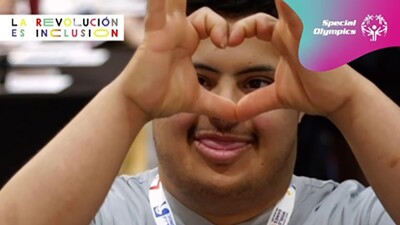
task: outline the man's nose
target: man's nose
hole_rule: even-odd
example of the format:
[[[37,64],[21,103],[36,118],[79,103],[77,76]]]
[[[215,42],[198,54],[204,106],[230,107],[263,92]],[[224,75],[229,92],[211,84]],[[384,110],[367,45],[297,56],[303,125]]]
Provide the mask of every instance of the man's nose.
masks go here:
[[[228,132],[236,126],[237,126],[238,122],[231,122],[221,119],[213,117],[209,117],[209,120],[210,122],[218,131],[223,132]]]
[[[230,100],[236,103],[240,100],[240,98],[244,96],[244,94],[240,89],[237,84],[235,79],[230,76],[232,75],[222,75],[218,83],[211,91],[215,94]]]
[[[236,103],[240,100],[240,98],[244,95],[239,88],[238,88],[235,80],[228,76],[222,76],[218,83],[218,85],[212,90],[211,91],[220,96],[230,100]],[[233,122],[227,121],[222,118],[209,117],[209,120],[212,125],[217,129],[222,132],[226,132],[230,130],[235,127],[238,123],[239,122]],[[219,107],[217,104],[215,107]]]

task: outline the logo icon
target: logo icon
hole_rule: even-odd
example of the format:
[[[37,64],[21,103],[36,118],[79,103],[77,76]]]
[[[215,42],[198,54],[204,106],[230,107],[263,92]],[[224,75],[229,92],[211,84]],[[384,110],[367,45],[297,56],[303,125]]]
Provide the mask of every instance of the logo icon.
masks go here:
[[[153,209],[155,213],[155,216],[158,217],[164,216],[170,213],[170,209],[169,211],[166,201],[165,201],[160,205],[153,208]]]
[[[388,25],[386,21],[382,15],[367,15],[365,19],[363,21],[361,25],[361,29],[364,36],[371,37],[370,41],[372,42],[376,42],[378,37],[382,37],[386,36],[388,29]]]

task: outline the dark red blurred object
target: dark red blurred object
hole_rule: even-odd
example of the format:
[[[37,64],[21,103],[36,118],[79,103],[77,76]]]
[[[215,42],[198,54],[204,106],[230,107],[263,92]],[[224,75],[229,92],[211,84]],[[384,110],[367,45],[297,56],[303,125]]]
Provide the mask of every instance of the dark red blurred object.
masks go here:
[[[39,0],[30,0],[31,15],[32,14],[39,14]]]

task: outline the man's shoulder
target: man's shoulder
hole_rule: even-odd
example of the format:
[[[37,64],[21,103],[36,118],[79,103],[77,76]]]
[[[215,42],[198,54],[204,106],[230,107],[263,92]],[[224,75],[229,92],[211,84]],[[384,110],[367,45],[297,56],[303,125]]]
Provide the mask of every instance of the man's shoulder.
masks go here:
[[[347,180],[340,183],[335,181],[329,180],[325,181],[306,177],[293,176],[292,182],[296,189],[296,197],[295,210],[292,218],[300,224],[394,224],[388,216],[371,187],[366,187],[355,180]]]
[[[132,195],[133,193],[140,194],[147,196],[147,193],[152,182],[157,175],[158,174],[158,170],[159,169],[155,168],[135,175],[122,175],[117,177],[114,182],[110,191],[111,192],[118,191],[129,192],[126,194]]]
[[[352,187],[357,189],[358,190],[362,191],[362,190],[366,189],[366,187],[362,185],[362,184],[355,180],[346,180],[340,183],[336,181],[332,180],[322,180],[314,178],[293,175],[292,182],[295,186],[309,191],[317,191],[332,192],[336,190],[338,188],[348,188]]]
[[[150,186],[151,183],[157,175],[158,173],[158,168],[154,168],[154,169],[147,170],[143,172],[133,175],[121,175],[116,178],[116,182],[121,182],[125,183],[129,185]]]
[[[374,192],[371,187],[367,187],[362,184],[356,180],[351,179],[340,182],[335,181],[331,180],[321,180],[313,178],[298,176],[293,176],[292,182],[296,187],[300,195],[304,195],[309,197],[314,195],[318,197],[321,201],[327,198],[337,198],[341,197],[354,199],[360,195],[376,197]]]
[[[347,180],[340,183],[332,180],[321,180],[313,178],[297,176],[293,176],[292,183],[296,188],[298,194],[297,197],[297,204],[308,205],[333,204],[336,202],[344,201],[342,200],[346,199],[348,200],[357,198],[360,195],[375,197],[374,193],[370,187],[367,188],[357,181],[355,180]]]
[[[104,202],[96,216],[92,222],[92,224],[151,224],[153,220],[150,208],[148,193],[151,183],[158,173],[158,169],[152,169],[136,175],[123,175],[116,178]]]

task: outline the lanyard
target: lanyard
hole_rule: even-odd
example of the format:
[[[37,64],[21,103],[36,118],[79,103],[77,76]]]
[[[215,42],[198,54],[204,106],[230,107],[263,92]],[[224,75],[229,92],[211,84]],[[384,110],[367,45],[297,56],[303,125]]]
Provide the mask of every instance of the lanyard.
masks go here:
[[[165,196],[158,174],[153,181],[150,187],[149,192],[149,199],[152,212],[154,218],[157,225],[176,225],[175,219],[174,219],[172,211]],[[267,225],[286,225],[288,224],[293,211],[295,199],[296,191],[295,187],[292,183],[288,189],[285,195],[277,204],[274,208],[268,221]]]

